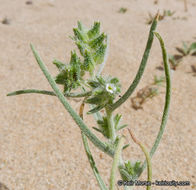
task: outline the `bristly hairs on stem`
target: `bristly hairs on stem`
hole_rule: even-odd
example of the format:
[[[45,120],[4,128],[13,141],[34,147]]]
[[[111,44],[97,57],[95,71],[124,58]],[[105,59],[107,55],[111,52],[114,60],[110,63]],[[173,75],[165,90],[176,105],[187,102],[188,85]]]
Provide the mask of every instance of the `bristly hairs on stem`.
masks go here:
[[[117,171],[120,160],[121,152],[123,148],[124,141],[124,137],[121,137],[118,142],[115,152],[113,161],[111,173],[110,180],[110,186],[109,190],[115,190],[116,176]]]
[[[85,134],[81,131],[81,132],[83,143],[85,150],[87,156],[91,167],[98,183],[101,189],[102,190],[108,190],[108,189],[105,184],[103,180],[100,175],[95,163],[94,159],[90,150],[90,148],[88,144],[88,140]],[[85,99],[84,99],[80,107],[79,111],[79,115],[81,118],[82,120],[83,118],[83,114],[85,103]]]

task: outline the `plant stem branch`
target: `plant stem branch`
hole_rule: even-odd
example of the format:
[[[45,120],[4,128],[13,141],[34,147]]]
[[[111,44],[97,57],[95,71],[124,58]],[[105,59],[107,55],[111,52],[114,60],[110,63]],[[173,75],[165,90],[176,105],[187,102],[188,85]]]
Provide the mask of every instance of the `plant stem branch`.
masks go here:
[[[150,157],[152,158],[160,142],[164,132],[168,117],[169,113],[170,102],[171,96],[171,84],[170,69],[169,67],[167,54],[164,43],[161,37],[158,33],[155,32],[155,34],[158,39],[159,40],[162,51],[163,60],[164,64],[165,73],[166,83],[166,89],[165,102],[164,109],[162,117],[162,119],[159,131],[155,141],[151,149],[150,153]],[[146,162],[143,163],[142,169],[139,175],[140,176],[142,172],[145,168],[146,166]]]
[[[34,93],[43,94],[47,95],[56,96],[56,94],[54,92],[50,91],[43,90],[31,89],[26,89],[24,90],[20,90],[12,92],[8,94],[7,95],[7,96],[11,96],[23,94]],[[68,97],[79,98],[83,97],[88,96],[93,92],[90,91],[86,91],[88,92],[80,93],[64,93],[64,96]]]
[[[141,61],[140,66],[136,75],[135,78],[130,86],[123,96],[111,106],[111,110],[113,110],[113,111],[126,101],[134,91],[138,84],[144,72],[145,68],[149,55],[152,45],[154,37],[154,32],[156,28],[159,15],[160,14],[157,14],[152,23],[150,30],[146,47]]]
[[[116,179],[116,175],[118,167],[118,166],[120,159],[121,153],[124,143],[124,137],[121,137],[118,142],[115,152],[113,161],[111,173],[110,180],[110,186],[109,190],[114,190],[115,188]]]
[[[82,138],[84,146],[89,162],[94,174],[99,185],[101,189],[102,190],[108,190],[108,189],[105,184],[99,173],[99,172],[96,166],[95,162],[91,153],[90,150],[87,139],[86,135],[82,132],[81,131],[82,137]]]
[[[147,172],[148,177],[146,178],[148,178],[147,181],[151,183],[152,181],[152,172],[151,159],[149,154],[146,148],[142,143],[137,140],[131,130],[128,128],[128,130],[130,134],[131,137],[136,144],[138,144],[145,155],[147,163],[147,169],[148,167]],[[151,185],[147,186],[149,185],[147,185],[146,189],[149,190],[151,189]]]
[[[85,150],[87,156],[91,167],[98,183],[101,189],[102,190],[108,190],[108,189],[105,184],[99,173],[99,172],[97,168],[91,152],[90,149],[89,144],[88,146],[88,141],[86,136],[81,130],[81,132],[83,143]],[[85,101],[83,101],[80,107],[79,114],[79,115],[83,120],[83,118],[84,102]]]
[[[91,140],[94,145],[104,152],[113,157],[114,153],[114,150],[109,147],[103,142],[98,139],[89,129],[80,117],[72,108],[66,99],[63,94],[59,89],[53,78],[48,71],[45,65],[38,54],[32,44],[31,47],[31,48],[36,59],[38,64],[43,72],[48,81],[62,104],[72,117],[73,119],[79,127],[84,134]]]

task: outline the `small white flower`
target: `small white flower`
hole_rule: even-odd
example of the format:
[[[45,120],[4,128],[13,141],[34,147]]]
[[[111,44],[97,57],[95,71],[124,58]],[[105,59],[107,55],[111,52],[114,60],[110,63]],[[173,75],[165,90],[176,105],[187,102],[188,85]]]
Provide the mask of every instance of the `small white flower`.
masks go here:
[[[106,89],[109,93],[113,94],[116,90],[116,87],[113,85],[115,84],[109,83],[107,84],[106,85]]]

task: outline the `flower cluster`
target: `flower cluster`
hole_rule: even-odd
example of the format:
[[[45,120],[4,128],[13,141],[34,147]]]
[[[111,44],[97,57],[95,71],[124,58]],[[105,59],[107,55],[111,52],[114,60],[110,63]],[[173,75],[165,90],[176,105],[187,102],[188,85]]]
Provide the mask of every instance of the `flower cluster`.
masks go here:
[[[56,77],[55,80],[57,84],[65,85],[64,86],[64,92],[69,92],[76,89],[80,86],[82,86],[83,78],[85,74],[85,72],[89,72],[91,76],[95,76],[95,66],[102,63],[104,60],[105,55],[107,46],[106,40],[107,36],[103,33],[100,34],[100,24],[99,22],[95,22],[91,29],[88,29],[83,26],[81,22],[78,22],[78,27],[73,29],[74,35],[72,38],[77,46],[81,55],[81,57],[78,56],[75,51],[71,53],[71,58],[69,64],[65,64],[59,61],[55,60],[53,63],[56,65],[60,72]]]
[[[108,105],[108,106],[112,104],[113,102],[113,101],[120,92],[120,84],[118,79],[116,78],[109,77],[105,79],[103,77],[99,76],[100,77],[96,77],[94,80],[90,80],[88,83],[90,86],[92,91],[92,95],[91,96],[87,98],[85,102],[91,104],[96,105],[95,108],[94,108],[87,113],[94,113],[100,110]]]

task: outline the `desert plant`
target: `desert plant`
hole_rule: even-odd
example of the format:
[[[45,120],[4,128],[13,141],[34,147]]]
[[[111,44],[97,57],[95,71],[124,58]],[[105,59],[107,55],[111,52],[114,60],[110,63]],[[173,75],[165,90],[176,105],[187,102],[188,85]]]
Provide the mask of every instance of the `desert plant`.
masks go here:
[[[189,44],[185,42],[183,42],[182,45],[182,47],[176,47],[176,50],[180,53],[181,53],[182,56],[187,56],[188,55],[196,52],[196,42],[192,42],[194,43]]]
[[[171,68],[171,69],[176,70],[180,63],[183,57],[184,56],[179,55],[175,54],[177,55],[173,55],[169,54],[168,57],[169,57],[169,61]]]
[[[135,95],[132,99],[131,97],[132,107],[136,110],[144,108],[142,106],[148,99],[152,98],[158,94],[158,88],[150,85],[148,86],[147,86],[141,89],[137,92],[136,97]]]
[[[190,44],[186,43],[187,42],[183,42],[182,45],[182,47],[176,47],[176,50],[180,53],[178,54],[173,55],[169,54],[169,62],[171,66],[171,69],[176,70],[177,68],[180,64],[183,58],[184,57],[190,54],[193,55],[195,55],[196,51],[196,42],[194,42]]]
[[[73,28],[74,34],[73,39],[80,52],[80,56],[74,51],[71,52],[71,57],[69,63],[65,63],[55,60],[53,63],[57,66],[59,73],[56,77],[52,77],[35,49],[33,45],[30,46],[37,62],[54,91],[49,91],[33,89],[22,90],[9,93],[8,96],[30,93],[38,93],[48,95],[57,96],[60,101],[81,130],[84,147],[91,167],[101,190],[107,190],[108,188],[101,177],[97,168],[88,144],[88,139],[99,149],[113,158],[113,162],[110,176],[109,189],[114,190],[116,183],[116,174],[118,169],[123,180],[135,180],[141,175],[147,164],[148,170],[148,180],[151,180],[152,176],[151,171],[151,159],[158,146],[163,134],[167,119],[169,110],[170,98],[170,80],[169,67],[167,61],[167,54],[162,40],[159,34],[154,32],[157,26],[158,14],[153,21],[151,26],[147,43],[140,66],[136,75],[135,78],[126,92],[116,101],[115,100],[119,95],[121,88],[120,82],[116,77],[108,76],[102,76],[101,73],[106,61],[108,49],[107,35],[104,33],[100,33],[100,22],[95,22],[92,28],[88,29],[79,22],[77,28]],[[160,129],[149,154],[144,146],[133,138],[138,145],[139,145],[146,156],[147,163],[146,161],[142,165],[140,160],[134,163],[130,161],[124,161],[122,154],[123,150],[128,146],[124,144],[124,136],[118,132],[127,125],[120,125],[121,115],[119,114],[113,115],[113,112],[127,100],[136,88],[143,74],[147,62],[155,34],[158,39],[162,49],[166,79],[166,89],[165,104]],[[83,120],[83,112],[85,104],[87,104],[91,107],[87,114],[93,114],[96,120],[98,126],[93,128],[105,137],[106,141],[104,142],[97,137],[88,127]],[[66,97],[76,98],[83,97],[78,115],[70,105]],[[56,84],[63,85],[64,88],[63,93]],[[146,189],[150,190],[150,185],[148,185]],[[129,189],[129,186],[124,186],[125,189]],[[104,114],[99,110],[105,110]]]
[[[127,12],[127,8],[122,7],[117,11],[120,13],[126,13]]]
[[[163,86],[163,82],[164,84],[166,80],[164,76],[157,77],[159,76],[155,75],[154,78],[154,83],[153,81],[152,85]]]
[[[166,17],[170,17],[174,15],[175,13],[175,11],[167,10],[163,10],[162,14],[159,15],[159,21],[166,19],[164,18]],[[152,14],[150,13],[148,13],[148,18],[146,20],[146,24],[150,24],[148,25],[152,24],[154,18]]]
[[[153,84],[152,82],[151,84],[144,87],[137,92],[136,96],[135,96],[131,98],[132,106],[135,110],[141,109],[143,108],[142,105],[148,100],[159,94],[160,87],[164,85],[162,84],[165,83],[165,77],[161,76],[162,77],[159,77],[155,75],[154,78]]]

